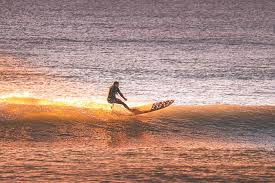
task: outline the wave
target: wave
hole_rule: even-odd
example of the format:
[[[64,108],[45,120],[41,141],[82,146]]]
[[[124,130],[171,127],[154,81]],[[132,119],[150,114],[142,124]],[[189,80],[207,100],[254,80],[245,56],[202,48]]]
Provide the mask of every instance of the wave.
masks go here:
[[[182,142],[203,142],[212,143],[216,141],[222,142],[228,145],[230,143],[256,144],[267,145],[275,147],[275,106],[248,106],[226,105],[184,106],[172,106],[162,110],[137,116],[131,115],[121,107],[116,105],[112,111],[109,104],[101,104],[89,101],[85,103],[69,103],[44,99],[26,98],[11,97],[0,99],[0,140],[31,140],[42,141],[73,140],[88,141],[97,144],[99,143],[116,145],[126,144],[130,141],[146,143],[151,142],[153,138],[162,141],[170,138]]]
[[[41,44],[47,42],[49,43],[56,42],[81,43],[93,43],[97,42],[118,43],[136,43],[141,44],[139,43],[150,44],[173,44],[188,45],[192,44],[223,45],[242,45],[263,46],[274,46],[275,44],[271,42],[259,40],[253,40],[241,38],[237,40],[236,39],[228,38],[227,39],[221,38],[204,38],[196,39],[187,37],[185,38],[179,38],[157,39],[108,39],[110,38],[102,39],[93,39],[89,40],[85,39],[76,39],[64,37],[65,38],[59,38],[53,37],[55,38],[45,37],[22,37],[8,38],[0,37],[0,41],[4,42],[7,41],[20,41],[27,42],[35,44]]]
[[[152,44],[150,43],[165,44],[178,44],[183,45],[198,44],[217,45],[244,45],[263,46],[274,46],[275,44],[273,43],[260,41],[256,40],[252,41],[251,40],[239,39],[239,40],[228,38],[229,39],[217,38],[205,38],[197,39],[186,37],[188,38],[179,38],[159,39],[153,39],[155,40],[149,39],[108,39],[104,40],[107,42],[122,43],[147,43]]]

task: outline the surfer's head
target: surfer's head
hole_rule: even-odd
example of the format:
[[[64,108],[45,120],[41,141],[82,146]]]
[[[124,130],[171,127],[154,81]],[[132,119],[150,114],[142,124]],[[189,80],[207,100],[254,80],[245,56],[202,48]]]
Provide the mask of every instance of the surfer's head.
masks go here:
[[[119,87],[119,82],[115,81],[113,84],[114,86]]]

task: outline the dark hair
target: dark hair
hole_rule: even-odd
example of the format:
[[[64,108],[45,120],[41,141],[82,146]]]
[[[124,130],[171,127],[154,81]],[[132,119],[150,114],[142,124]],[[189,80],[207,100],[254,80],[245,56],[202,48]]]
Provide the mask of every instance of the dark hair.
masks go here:
[[[113,83],[114,85],[119,84],[119,83],[120,82],[116,81]]]

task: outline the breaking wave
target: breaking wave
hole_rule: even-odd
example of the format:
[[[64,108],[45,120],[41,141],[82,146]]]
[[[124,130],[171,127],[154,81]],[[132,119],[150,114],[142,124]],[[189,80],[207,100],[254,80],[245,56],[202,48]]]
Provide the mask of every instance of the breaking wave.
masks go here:
[[[168,139],[181,143],[198,144],[204,143],[213,146],[213,142],[222,142],[223,146],[230,146],[230,144],[245,144],[249,146],[262,146],[275,147],[275,106],[248,106],[226,105],[184,106],[172,106],[162,110],[138,116],[130,115],[123,108],[116,106],[113,111],[108,104],[99,104],[91,101],[84,104],[67,103],[42,99],[29,98],[11,97],[11,98],[1,98],[0,106],[1,140],[20,140],[27,141],[31,140],[40,141],[76,140],[94,142],[94,144],[113,145],[124,145],[131,142],[148,143],[156,144],[156,140],[162,143]]]

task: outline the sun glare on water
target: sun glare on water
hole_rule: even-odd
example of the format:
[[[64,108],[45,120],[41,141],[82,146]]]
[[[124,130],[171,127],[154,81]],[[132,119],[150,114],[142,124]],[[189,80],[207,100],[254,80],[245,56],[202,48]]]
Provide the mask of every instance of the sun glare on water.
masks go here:
[[[0,102],[4,103],[15,104],[34,105],[43,105],[62,106],[69,106],[81,108],[101,108],[103,109],[109,107],[109,104],[108,104],[102,100],[99,99],[90,101],[88,100],[81,100],[73,98],[61,98],[49,99],[41,98],[33,96],[29,93],[25,92],[27,93],[16,93],[4,95],[0,96]]]
[[[97,109],[104,110],[108,111],[111,110],[111,104],[107,103],[105,97],[99,96],[92,96],[91,98],[87,99],[69,98],[71,97],[61,98],[55,98],[51,99],[40,98],[32,95],[31,93],[27,92],[24,92],[20,93],[13,93],[2,95],[0,97],[0,103],[14,104],[23,105],[45,106],[56,106],[84,108]],[[145,105],[146,103],[145,102],[141,102],[131,101],[126,103],[131,107]]]

